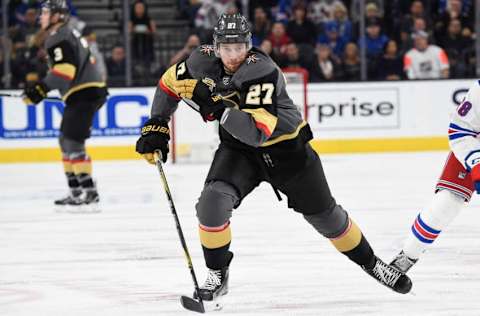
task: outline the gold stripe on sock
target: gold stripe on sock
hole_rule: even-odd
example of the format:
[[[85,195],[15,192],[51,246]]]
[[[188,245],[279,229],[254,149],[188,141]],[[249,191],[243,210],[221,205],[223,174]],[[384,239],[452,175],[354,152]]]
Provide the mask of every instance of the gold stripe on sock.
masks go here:
[[[72,164],[70,160],[63,160],[63,164],[64,172],[67,173],[74,173]]]
[[[83,174],[92,174],[92,165],[90,160],[84,160],[82,161],[73,161],[72,165],[74,174],[76,175]]]
[[[358,246],[361,240],[362,233],[359,227],[349,218],[349,224],[346,230],[339,236],[335,238],[331,238],[330,240],[337,250],[341,252],[346,252],[351,250]]]
[[[208,231],[203,227],[199,227],[199,232],[201,244],[205,247],[209,249],[213,249],[222,247],[226,245],[231,242],[231,230],[229,225],[226,228],[220,231]]]

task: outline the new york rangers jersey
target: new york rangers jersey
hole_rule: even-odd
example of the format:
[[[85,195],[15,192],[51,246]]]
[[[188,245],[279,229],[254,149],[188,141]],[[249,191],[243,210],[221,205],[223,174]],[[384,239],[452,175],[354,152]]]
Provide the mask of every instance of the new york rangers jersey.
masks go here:
[[[449,128],[449,141],[450,147],[458,161],[463,164],[467,171],[470,171],[473,166],[480,163],[480,141],[477,136],[480,132],[480,81],[476,81],[469,89],[465,98],[452,115],[451,122]]]

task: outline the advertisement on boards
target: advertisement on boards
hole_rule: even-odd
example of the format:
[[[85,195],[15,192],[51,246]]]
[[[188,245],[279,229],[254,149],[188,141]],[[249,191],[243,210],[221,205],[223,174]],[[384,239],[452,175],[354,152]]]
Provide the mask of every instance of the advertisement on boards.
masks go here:
[[[63,102],[54,100],[46,100],[35,106],[26,106],[20,98],[8,98],[4,97],[0,99],[0,138],[5,140],[22,139],[49,138],[58,138],[61,119],[64,110],[64,106]],[[125,90],[120,93],[115,93],[110,95],[107,101],[94,118],[93,127],[91,133],[93,137],[99,136],[104,137],[126,136],[131,135],[139,135],[139,127],[148,119],[150,102],[151,102],[152,89],[147,89],[144,91]]]
[[[400,128],[400,94],[398,88],[383,88],[367,87],[361,88],[350,89],[339,92],[339,89],[311,89],[309,92],[309,112],[310,122],[314,130],[353,129]]]

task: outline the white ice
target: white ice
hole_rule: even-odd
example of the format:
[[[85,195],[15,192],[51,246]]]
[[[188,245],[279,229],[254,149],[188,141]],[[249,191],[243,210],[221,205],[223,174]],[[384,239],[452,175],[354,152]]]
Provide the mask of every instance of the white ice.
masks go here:
[[[66,192],[60,163],[25,164],[0,164],[0,315],[83,315],[92,316],[123,315],[195,315],[181,308],[179,295],[191,295],[193,287],[174,224],[156,168],[139,160],[119,162],[94,162],[94,169],[103,203],[103,212],[96,214],[55,213],[51,201]],[[278,202],[270,187],[262,183],[235,212],[232,220],[234,261],[231,266],[230,293],[225,297],[223,310],[213,313],[226,315],[480,315],[480,207],[477,197],[465,208],[451,226],[443,232],[433,247],[411,271],[414,295],[399,295],[378,284],[344,256],[338,253],[328,241],[319,235],[297,214],[286,207],[286,201]],[[378,255],[388,261],[397,253],[416,213],[430,200],[436,179],[442,168],[447,153],[418,153],[351,155],[328,155],[322,157],[330,186],[338,202],[347,209],[363,231]],[[167,165],[165,169],[200,283],[204,282],[205,270],[197,233],[194,207],[209,165]]]

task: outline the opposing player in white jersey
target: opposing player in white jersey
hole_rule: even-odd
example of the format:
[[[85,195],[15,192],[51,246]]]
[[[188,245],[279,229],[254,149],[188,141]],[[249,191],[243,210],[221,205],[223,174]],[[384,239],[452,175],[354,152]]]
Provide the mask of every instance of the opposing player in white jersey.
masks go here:
[[[436,193],[429,205],[420,212],[414,221],[409,235],[402,250],[391,263],[400,270],[406,272],[415,264],[422,253],[432,244],[442,231],[458,214],[465,202],[469,202],[474,190],[480,195],[480,140],[477,136],[480,132],[480,81],[476,81],[470,88],[465,98],[452,115],[448,133],[451,152],[448,156],[442,173],[436,187]]]

